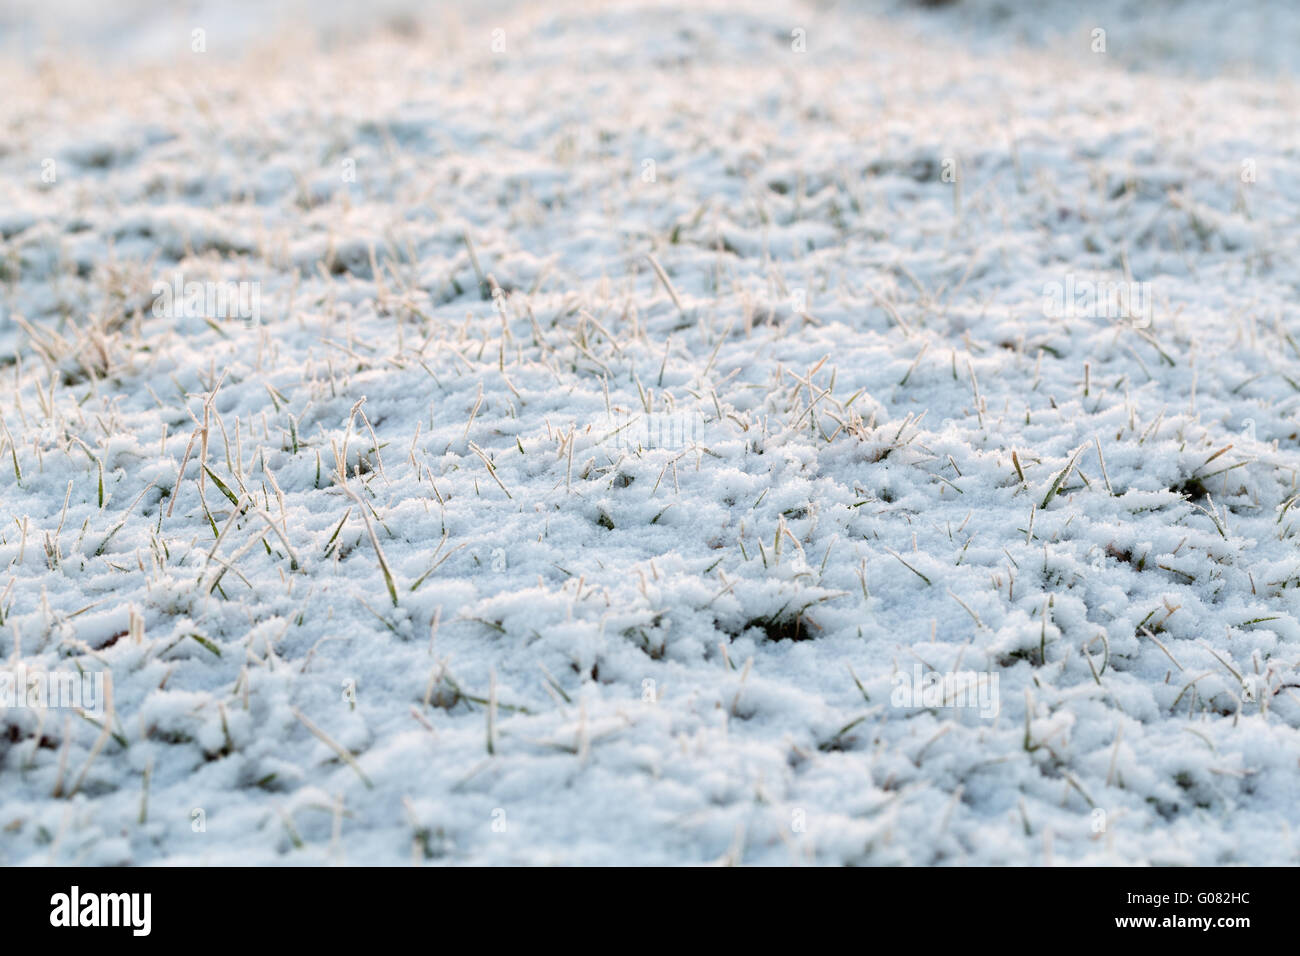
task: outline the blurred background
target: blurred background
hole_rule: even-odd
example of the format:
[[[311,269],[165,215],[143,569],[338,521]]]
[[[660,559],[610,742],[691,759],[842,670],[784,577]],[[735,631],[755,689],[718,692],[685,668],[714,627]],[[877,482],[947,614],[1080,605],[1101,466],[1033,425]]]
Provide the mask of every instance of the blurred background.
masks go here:
[[[1079,30],[1106,29],[1110,59],[1130,68],[1196,75],[1294,75],[1300,60],[1300,8],[1284,0],[972,0],[814,0],[807,4],[703,0],[697,8],[780,11],[797,20],[800,10],[846,8],[890,19],[890,23],[950,41],[955,33],[981,52],[1011,51],[1019,46],[1063,50]],[[0,6],[0,55],[12,60],[87,54],[143,63],[174,58],[175,37],[199,26],[207,31],[208,52],[236,57],[248,55],[279,35],[311,33],[324,46],[352,42],[381,32],[414,34],[441,31],[450,22],[488,21],[518,9],[537,14],[554,5],[571,11],[583,3],[548,3],[544,0],[241,0],[112,0],[8,0]],[[600,0],[588,3],[593,13],[617,4]],[[630,5],[649,10],[660,4],[648,0]]]

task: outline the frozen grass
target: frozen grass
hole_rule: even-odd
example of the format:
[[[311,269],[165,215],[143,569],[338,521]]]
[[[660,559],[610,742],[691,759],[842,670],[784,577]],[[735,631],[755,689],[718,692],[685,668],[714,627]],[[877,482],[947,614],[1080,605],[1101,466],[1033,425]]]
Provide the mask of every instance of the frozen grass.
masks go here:
[[[1150,65],[1111,27],[1118,64],[1071,24],[1045,53],[964,41],[968,12],[886,19],[863,11],[693,4],[573,6],[419,24],[401,18],[324,52],[307,33],[275,36],[246,61],[190,53],[185,30],[165,63],[8,64],[0,113],[0,655],[14,663],[112,670],[114,705],[104,720],[0,708],[0,855],[5,863],[544,863],[1295,863],[1300,759],[1298,425],[1295,86],[1260,78],[1200,79]],[[1069,277],[1152,283],[1152,324],[1044,314],[1043,285]],[[185,279],[260,282],[262,321],[153,315],[153,282]],[[999,714],[891,703],[894,675],[914,668],[997,676]],[[703,423],[681,447],[637,447],[635,417]]]

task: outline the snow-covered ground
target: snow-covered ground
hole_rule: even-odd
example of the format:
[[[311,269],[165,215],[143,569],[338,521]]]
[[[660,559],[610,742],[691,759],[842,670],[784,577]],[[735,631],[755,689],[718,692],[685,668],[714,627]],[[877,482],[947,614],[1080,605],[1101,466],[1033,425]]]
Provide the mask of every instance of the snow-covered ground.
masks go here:
[[[1300,452],[1300,151],[1294,60],[1300,16],[1264,3],[953,4],[593,3],[286,7],[274,16],[249,3],[76,5],[18,0],[0,16],[0,656],[9,672],[111,673],[112,701],[102,714],[0,701],[0,863],[159,863],[1295,864],[1300,816]],[[242,282],[244,310],[187,297]]]

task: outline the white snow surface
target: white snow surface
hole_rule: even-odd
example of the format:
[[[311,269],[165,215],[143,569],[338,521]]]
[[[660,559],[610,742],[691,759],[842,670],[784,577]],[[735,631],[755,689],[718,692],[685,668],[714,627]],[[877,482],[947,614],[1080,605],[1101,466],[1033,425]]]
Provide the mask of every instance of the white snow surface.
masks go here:
[[[315,9],[306,26],[234,1],[164,13],[143,2],[130,25],[65,4],[11,4],[0,83],[0,657],[10,666],[112,673],[111,735],[69,711],[0,707],[0,862],[7,864],[1296,864],[1300,813],[1300,507],[1300,337],[1295,14],[1256,3],[1024,5],[971,2],[931,11],[895,4],[669,2]],[[154,282],[185,279],[259,282],[261,322],[154,315]],[[1043,289],[1069,280],[1150,282],[1152,323],[1045,313]],[[913,668],[997,679],[998,714],[898,704],[891,691]],[[644,412],[704,423],[687,447],[636,448],[611,431]],[[471,251],[503,295],[484,298]],[[208,52],[191,52],[192,28],[207,30]]]

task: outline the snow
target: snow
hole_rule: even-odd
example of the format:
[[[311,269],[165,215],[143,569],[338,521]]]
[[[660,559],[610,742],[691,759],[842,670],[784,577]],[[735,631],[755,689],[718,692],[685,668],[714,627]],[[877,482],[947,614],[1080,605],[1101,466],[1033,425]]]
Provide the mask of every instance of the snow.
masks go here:
[[[69,711],[0,706],[0,861],[9,864],[1295,864],[1300,807],[1298,365],[1295,21],[1260,4],[1051,4],[1032,10],[979,0],[923,11],[901,3],[578,3],[310,9],[210,1],[176,13],[139,0],[119,8],[19,2],[0,15],[0,288],[0,652],[8,667],[112,673],[111,733]],[[153,306],[178,273],[189,283],[259,283],[257,318]],[[997,689],[997,706],[937,707],[892,693],[919,670],[958,688],[970,673]],[[1083,301],[1064,314],[1044,304],[1048,290],[1146,282],[1151,321]]]

